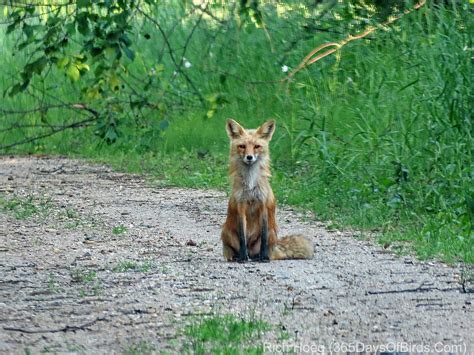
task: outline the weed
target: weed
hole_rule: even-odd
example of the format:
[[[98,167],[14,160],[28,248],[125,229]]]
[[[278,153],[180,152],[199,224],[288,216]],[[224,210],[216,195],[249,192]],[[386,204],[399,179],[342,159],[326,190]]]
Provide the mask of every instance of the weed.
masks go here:
[[[130,260],[123,260],[125,261],[120,261],[113,269],[114,272],[124,272],[132,270],[132,271],[147,272],[149,271],[152,266],[152,264],[150,261],[146,261],[142,263],[138,263],[134,261]]]
[[[127,260],[123,261],[120,261],[113,269],[114,272],[125,272],[129,270],[135,270],[137,267],[137,263],[134,261]]]
[[[58,283],[54,278],[52,274],[50,274],[48,280],[48,292],[54,294],[54,293],[58,293],[61,291]]]
[[[65,228],[70,229],[75,229],[84,224],[82,222],[78,213],[74,208],[68,207],[60,214],[66,219]]]
[[[260,320],[250,320],[240,319],[228,314],[224,316],[214,316],[210,318],[201,319],[186,327],[184,333],[190,341],[190,350],[195,354],[219,353],[220,354],[239,354],[243,353],[254,354],[263,354],[263,347],[259,342],[263,334],[272,328],[269,324]]]
[[[77,268],[71,271],[71,277],[72,281],[82,283],[89,284],[93,283],[96,279],[97,278],[96,271],[88,271],[82,268]]]
[[[67,208],[65,212],[66,217],[70,219],[76,219],[78,218],[78,214],[77,213],[74,209],[70,208]]]
[[[87,284],[82,287],[79,291],[79,296],[81,297],[92,296],[96,296],[100,294],[102,289],[101,283],[100,283],[98,279],[91,284]]]
[[[74,220],[76,221],[70,222],[65,224],[65,228],[68,229],[72,229],[70,230],[78,228],[81,224],[82,223],[78,220]]]
[[[115,235],[119,235],[124,233],[128,230],[127,229],[125,226],[121,225],[117,226],[114,226],[112,229],[112,233]]]
[[[40,214],[46,215],[52,206],[50,199],[41,198],[39,199],[31,195],[26,196],[24,197],[15,195],[8,199],[0,196],[0,207],[5,210],[12,212],[16,219],[26,219],[32,217],[33,215]]]

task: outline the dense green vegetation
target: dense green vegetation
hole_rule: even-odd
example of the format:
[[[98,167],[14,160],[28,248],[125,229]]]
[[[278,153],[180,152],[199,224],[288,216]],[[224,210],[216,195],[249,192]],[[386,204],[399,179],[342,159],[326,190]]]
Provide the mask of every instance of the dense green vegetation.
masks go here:
[[[64,26],[70,41],[50,55],[44,51],[45,29],[37,28],[38,50],[33,40],[19,51],[18,47],[28,36],[20,26],[10,29],[5,24],[1,30],[0,84],[4,95],[0,108],[0,145],[3,153],[61,154],[107,162],[119,169],[150,174],[160,184],[227,189],[227,139],[224,128],[225,119],[232,116],[246,126],[255,127],[271,116],[277,120],[277,131],[272,143],[273,185],[279,202],[311,209],[317,217],[338,228],[353,227],[363,231],[375,231],[382,243],[401,251],[413,248],[421,258],[436,256],[448,261],[474,262],[474,212],[472,95],[473,17],[471,4],[427,5],[363,39],[351,42],[334,55],[326,57],[296,74],[290,83],[270,83],[285,77],[284,66],[295,68],[309,51],[325,42],[338,41],[368,25],[383,22],[389,14],[400,13],[403,9],[370,6],[365,2],[342,3],[323,1],[318,4],[247,2],[225,6],[211,5],[203,11],[188,3],[152,5],[147,1],[129,19],[124,30],[128,40],[118,40],[116,48],[102,41],[104,49],[95,57],[81,43],[95,36],[92,19],[88,20],[90,31],[78,31],[79,25]],[[37,135],[48,134],[56,129],[60,132],[44,139],[20,145],[8,146]],[[63,130],[64,125],[73,125],[81,116],[88,120],[83,127]],[[26,64],[45,56],[43,68]],[[22,87],[24,76],[32,76],[27,87]],[[9,23],[13,12],[10,8],[5,22]]]

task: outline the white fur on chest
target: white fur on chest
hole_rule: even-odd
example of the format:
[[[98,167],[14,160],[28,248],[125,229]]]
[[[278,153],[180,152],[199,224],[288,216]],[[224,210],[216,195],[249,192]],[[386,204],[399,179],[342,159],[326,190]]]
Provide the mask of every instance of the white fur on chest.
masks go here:
[[[236,191],[236,197],[238,201],[250,201],[254,200],[265,201],[266,195],[264,188],[261,183],[262,179],[262,172],[261,168],[258,163],[250,166],[243,170],[239,177],[241,181],[242,186]]]
[[[260,166],[257,164],[256,164],[249,166],[245,171],[244,169],[244,173],[242,177],[243,178],[244,186],[249,190],[254,190],[257,186],[259,181],[258,181],[261,176]]]

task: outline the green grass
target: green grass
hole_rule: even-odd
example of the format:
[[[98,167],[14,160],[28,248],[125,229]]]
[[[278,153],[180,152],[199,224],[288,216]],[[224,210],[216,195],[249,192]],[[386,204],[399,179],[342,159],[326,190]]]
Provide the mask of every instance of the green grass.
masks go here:
[[[93,296],[98,296],[102,289],[102,285],[100,280],[97,276],[97,272],[94,270],[88,270],[85,268],[74,268],[70,272],[71,281],[78,284],[78,293],[80,297]]]
[[[152,265],[151,262],[147,261],[142,263],[139,263],[135,261],[129,260],[125,260],[118,262],[116,266],[113,269],[114,272],[123,272],[132,271],[147,272],[151,269]]]
[[[71,278],[74,282],[78,282],[86,284],[90,284],[94,282],[97,278],[97,275],[95,271],[88,271],[84,269],[80,268],[78,268],[71,271]]]
[[[229,189],[227,175],[228,143],[224,128],[225,118],[232,117],[249,127],[255,127],[271,116],[277,119],[277,128],[272,144],[273,176],[272,183],[278,202],[314,211],[317,218],[340,228],[349,227],[376,233],[378,241],[398,252],[414,252],[420,259],[437,258],[450,262],[474,263],[474,193],[472,103],[472,34],[474,30],[472,8],[465,4],[444,6],[428,6],[401,19],[388,31],[378,31],[368,40],[355,41],[344,47],[338,56],[328,57],[297,74],[290,85],[248,83],[257,80],[273,80],[282,78],[281,63],[294,68],[309,51],[322,43],[342,39],[349,30],[336,28],[344,33],[312,33],[288,50],[290,42],[301,37],[304,15],[295,10],[287,18],[271,15],[264,17],[271,41],[262,29],[231,22],[224,35],[217,35],[210,44],[208,35],[216,29],[204,20],[189,44],[186,57],[193,65],[187,72],[205,96],[221,94],[225,99],[212,118],[204,118],[209,108],[195,103],[173,110],[145,112],[141,119],[126,114],[116,123],[120,139],[109,145],[93,134],[97,127],[65,132],[42,141],[10,149],[6,153],[35,153],[60,154],[105,162],[122,171],[146,173],[157,185]],[[161,46],[146,41],[137,35],[135,47],[141,58],[128,65],[129,72],[138,76],[154,65]],[[12,78],[25,58],[20,55],[13,57],[6,54],[14,52],[12,38],[4,40],[5,55],[1,59],[0,81],[5,87],[13,83]],[[81,97],[79,84],[54,85],[63,80],[61,74],[54,72],[40,85],[51,86],[51,93],[72,102]],[[36,107],[30,95],[4,99],[3,108]],[[11,142],[33,132],[30,128],[0,134],[0,141]],[[189,29],[185,23],[172,37],[173,44],[179,46],[185,41]],[[71,114],[66,111],[51,110],[47,118],[50,123],[61,122]],[[173,25],[173,8],[157,15],[164,27]],[[165,55],[163,77],[172,75],[174,68]],[[178,78],[175,85],[184,97],[189,98],[186,84]],[[25,122],[39,123],[46,118],[33,114],[23,116]],[[0,128],[16,122],[17,116],[8,115],[0,124]],[[151,101],[160,102],[158,86],[149,96]],[[171,124],[165,131],[157,128],[164,119]],[[127,92],[113,94],[127,100]],[[203,56],[203,48],[215,54]],[[149,24],[144,24],[146,30],[155,33]]]
[[[269,324],[260,320],[247,320],[238,318],[232,315],[227,315],[223,316],[215,316],[198,320],[185,328],[184,333],[190,343],[189,351],[194,354],[263,354],[263,346],[261,343],[263,334],[272,328]]]
[[[4,195],[0,195],[0,208],[13,214],[15,218],[20,220],[29,218],[35,215],[39,214],[46,215],[52,206],[50,199],[41,198],[37,198],[31,195],[25,196],[20,196],[14,195],[11,197],[5,197]]]
[[[122,225],[117,225],[119,226],[114,226],[112,229],[112,233],[115,235],[119,235],[124,233],[128,230],[127,229],[126,227]]]

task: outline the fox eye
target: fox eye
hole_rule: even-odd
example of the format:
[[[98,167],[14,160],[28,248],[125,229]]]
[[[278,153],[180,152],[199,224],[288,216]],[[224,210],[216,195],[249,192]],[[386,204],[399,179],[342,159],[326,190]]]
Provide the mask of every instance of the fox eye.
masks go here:
[[[253,148],[258,149],[262,146],[260,145],[254,145],[256,146]]]
[[[238,148],[243,149],[245,149],[245,145],[238,145]]]

